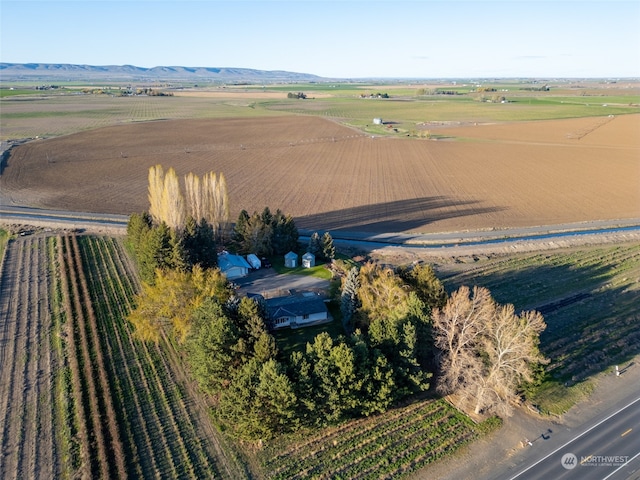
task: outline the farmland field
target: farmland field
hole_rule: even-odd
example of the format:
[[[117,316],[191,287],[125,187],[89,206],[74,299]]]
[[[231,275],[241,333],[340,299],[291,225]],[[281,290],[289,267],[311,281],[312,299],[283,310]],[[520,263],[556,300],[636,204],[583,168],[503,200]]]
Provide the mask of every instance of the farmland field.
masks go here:
[[[0,279],[1,351],[0,375],[1,403],[0,430],[2,434],[0,472],[1,478],[236,478],[240,469],[221,452],[204,407],[189,388],[185,375],[169,348],[139,342],[132,337],[130,324],[124,320],[138,285],[120,244],[114,238],[34,235],[18,238],[9,243]]]
[[[269,479],[301,479],[308,478],[331,479],[337,478],[358,479],[398,478],[420,469],[442,457],[449,455],[498,425],[491,419],[482,425],[475,424],[443,400],[423,400],[381,415],[350,422],[297,440],[275,441],[262,451],[260,455]]]
[[[9,243],[0,281],[2,325],[0,340],[2,360],[0,364],[2,455],[1,478],[247,478],[251,476],[214,429],[199,396],[194,393],[169,344],[144,344],[133,338],[130,324],[124,320],[138,283],[120,242],[112,237],[40,234],[18,237]],[[442,400],[425,399],[377,416],[315,433],[304,441],[284,438],[260,451],[253,474],[270,478],[305,478],[311,471],[326,478],[378,478],[382,475],[396,477],[414,471],[450,454],[497,426],[493,421],[478,426]]]
[[[232,220],[243,208],[251,212],[269,206],[293,215],[299,227],[320,230],[382,232],[427,232],[544,225],[606,219],[640,218],[639,159],[640,151],[640,114],[443,129],[447,137],[464,137],[464,141],[440,141],[371,136],[329,120],[310,116],[159,121],[107,127],[52,139],[37,141],[15,148],[0,179],[3,202],[67,210],[129,214],[147,209],[146,190],[148,168],[158,163],[174,167],[179,175],[212,171],[224,173],[228,183]]]
[[[181,174],[214,171],[226,175],[234,221],[241,209],[279,208],[295,217],[297,227],[315,230],[378,232],[442,232],[640,218],[640,119],[637,88],[563,89],[552,95],[518,92],[509,104],[482,103],[473,97],[414,96],[413,86],[343,86],[331,91],[315,85],[312,101],[287,100],[286,92],[306,89],[290,85],[261,91],[256,88],[184,92],[172,97],[112,97],[108,95],[13,95],[2,99],[1,139],[40,138],[16,147],[0,170],[0,203],[76,211],[130,214],[147,209],[147,170],[158,163]],[[139,284],[118,238],[53,234],[20,237],[9,241],[0,274],[0,478],[165,478],[244,478],[251,475],[212,426],[201,398],[193,392],[176,352],[167,341],[160,345],[140,343],[131,336],[131,326],[124,320]],[[640,273],[639,245],[623,244],[492,257],[468,264],[453,263],[439,268],[449,291],[464,283],[487,286],[498,301],[541,310],[549,326],[543,334],[541,349],[553,360],[547,380],[530,398],[546,412],[562,413],[588,391],[591,376],[639,353],[637,328]],[[276,439],[259,452],[251,473],[260,477],[374,478],[399,475],[423,467],[481,435],[483,430],[440,400],[425,400],[371,419],[363,419],[301,438]],[[412,98],[382,101],[357,99],[362,92],[387,91]],[[388,125],[371,125],[371,118],[382,116]],[[411,129],[432,139],[404,136]]]

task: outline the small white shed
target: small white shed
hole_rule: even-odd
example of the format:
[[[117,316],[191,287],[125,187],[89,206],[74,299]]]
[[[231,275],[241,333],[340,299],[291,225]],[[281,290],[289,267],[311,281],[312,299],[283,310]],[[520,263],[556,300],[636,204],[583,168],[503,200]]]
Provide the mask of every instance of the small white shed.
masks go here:
[[[382,125],[383,123],[382,118],[379,118],[377,117],[373,119],[373,123],[376,125]]]
[[[305,268],[311,268],[315,266],[315,256],[314,254],[310,252],[306,252],[302,257],[302,266]]]
[[[285,267],[290,268],[296,268],[297,266],[298,259],[298,255],[294,252],[291,251],[284,255],[285,265]]]

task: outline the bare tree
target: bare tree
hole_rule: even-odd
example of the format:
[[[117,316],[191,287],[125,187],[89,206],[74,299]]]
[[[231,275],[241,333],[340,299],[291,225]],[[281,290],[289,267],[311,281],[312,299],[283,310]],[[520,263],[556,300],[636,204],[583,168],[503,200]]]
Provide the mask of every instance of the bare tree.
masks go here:
[[[218,235],[223,237],[229,226],[229,217],[230,213],[226,179],[222,172],[220,173],[218,179],[218,188],[216,192],[218,200],[217,203],[218,208],[217,209]]]
[[[164,173],[162,165],[157,165],[149,168],[148,179],[148,197],[150,205],[149,209],[149,213],[155,223],[160,223],[162,220],[162,199],[164,187]]]
[[[162,214],[161,219],[171,228],[177,231],[181,231],[184,227],[185,219],[185,209],[184,198],[181,191],[178,178],[175,169],[171,168],[165,173],[162,197]]]
[[[199,223],[204,217],[204,209],[202,187],[200,177],[192,173],[190,173],[185,176],[185,186],[187,210],[187,214],[192,216]]]
[[[203,179],[203,188],[205,217],[212,226],[217,235],[220,236],[222,231],[227,227],[229,219],[229,209],[226,180],[222,172],[218,178],[215,172],[208,172]]]
[[[149,212],[155,223],[165,222],[168,226],[176,230],[181,230],[184,226],[187,215],[191,215],[199,223],[203,218],[210,224],[219,238],[229,226],[229,205],[226,180],[222,172],[219,176],[214,172],[210,172],[204,175],[202,179],[191,172],[184,177],[184,189],[186,193],[186,200],[182,192],[175,170],[171,168],[165,173],[161,165],[157,165],[149,168],[149,197],[150,207]]]
[[[519,386],[525,381],[531,381],[534,366],[548,362],[538,350],[539,336],[546,326],[540,312],[530,311],[516,315],[513,305],[497,305],[486,288],[474,287],[472,295],[468,287],[462,287],[454,292],[444,308],[434,310],[433,319],[435,342],[440,351],[440,364],[441,374],[438,388],[443,393],[457,393],[463,403],[472,404],[477,415],[483,411],[494,411],[509,415],[511,403],[516,399]]]

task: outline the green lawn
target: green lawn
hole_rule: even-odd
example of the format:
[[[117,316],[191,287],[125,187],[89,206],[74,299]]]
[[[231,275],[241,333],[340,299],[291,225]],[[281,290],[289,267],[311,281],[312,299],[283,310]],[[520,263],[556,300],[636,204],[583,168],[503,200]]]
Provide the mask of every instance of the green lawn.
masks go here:
[[[333,339],[345,334],[344,330],[340,321],[335,318],[332,322],[320,325],[304,327],[295,329],[285,328],[275,331],[274,335],[281,354],[287,357],[295,351],[306,351],[306,343],[313,343],[316,336],[323,332],[327,332]]]

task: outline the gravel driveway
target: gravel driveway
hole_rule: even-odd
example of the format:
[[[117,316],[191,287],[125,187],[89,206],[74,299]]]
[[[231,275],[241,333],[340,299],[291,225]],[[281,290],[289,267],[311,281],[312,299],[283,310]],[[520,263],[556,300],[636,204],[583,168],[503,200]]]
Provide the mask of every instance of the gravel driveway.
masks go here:
[[[288,274],[277,274],[273,268],[267,268],[255,271],[251,271],[247,277],[233,280],[240,287],[238,291],[241,294],[257,293],[262,295],[266,298],[277,296],[286,295],[292,291],[297,291],[310,290],[314,291],[321,290],[328,290],[330,281],[311,276]]]

